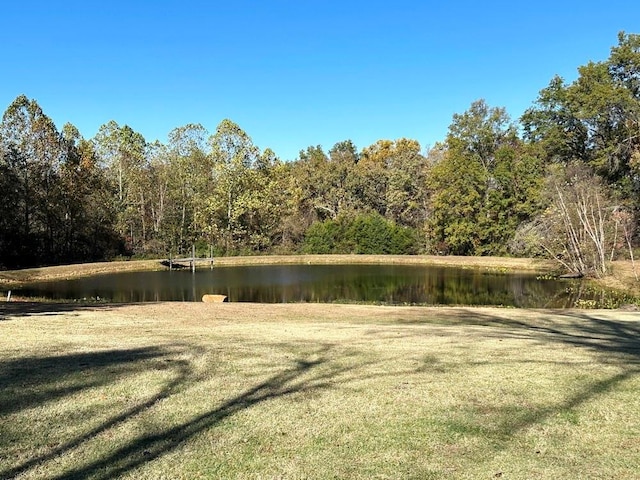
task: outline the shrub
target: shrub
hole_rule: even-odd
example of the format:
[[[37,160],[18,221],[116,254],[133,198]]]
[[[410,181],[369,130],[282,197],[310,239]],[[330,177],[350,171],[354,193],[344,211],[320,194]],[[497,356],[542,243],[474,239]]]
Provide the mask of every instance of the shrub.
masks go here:
[[[418,250],[418,241],[416,231],[408,227],[400,226],[391,221],[385,219],[377,213],[370,213],[351,217],[344,216],[334,220],[328,220],[312,224],[305,234],[305,238],[302,250],[304,253],[323,254],[351,253],[356,254],[415,254]]]

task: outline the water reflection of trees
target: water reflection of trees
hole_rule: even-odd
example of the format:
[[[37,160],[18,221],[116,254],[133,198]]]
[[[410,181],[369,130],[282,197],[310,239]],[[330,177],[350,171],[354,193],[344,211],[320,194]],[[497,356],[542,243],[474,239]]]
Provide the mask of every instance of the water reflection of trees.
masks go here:
[[[272,303],[295,302],[356,302],[394,304],[468,305],[497,305],[521,307],[553,307],[570,306],[571,300],[562,293],[558,299],[558,286],[556,282],[538,281],[529,276],[472,274],[462,276],[455,272],[437,270],[418,278],[408,275],[364,275],[352,277],[338,276],[326,280],[300,284],[245,287],[236,294],[231,293],[231,300]]]
[[[631,301],[620,295],[594,288],[578,281],[539,280],[533,275],[504,274],[452,268],[407,268],[395,266],[351,266],[347,265],[313,266],[289,266],[215,269],[209,272],[149,272],[127,275],[110,276],[42,286],[19,293],[26,296],[60,299],[94,300],[121,303],[159,301],[199,301],[204,294],[214,293],[226,295],[231,302],[286,303],[297,302],[350,303],[448,305],[496,305],[526,308],[611,307]]]

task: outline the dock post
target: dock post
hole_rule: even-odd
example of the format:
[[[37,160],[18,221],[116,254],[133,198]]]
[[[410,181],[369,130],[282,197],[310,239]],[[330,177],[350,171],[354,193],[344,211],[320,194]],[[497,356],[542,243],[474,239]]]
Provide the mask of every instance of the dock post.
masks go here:
[[[192,252],[191,265],[192,273],[195,273],[195,244],[193,244],[192,247]]]

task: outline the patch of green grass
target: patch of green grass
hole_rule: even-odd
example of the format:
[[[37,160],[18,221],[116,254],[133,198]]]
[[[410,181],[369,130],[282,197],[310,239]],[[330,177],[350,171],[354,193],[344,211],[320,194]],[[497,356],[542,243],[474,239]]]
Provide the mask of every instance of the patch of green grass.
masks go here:
[[[640,325],[632,312],[545,311],[321,305],[155,304],[130,306],[61,307],[44,305],[21,313],[14,308],[0,322],[0,478],[40,479],[85,478],[177,479],[208,478],[355,478],[477,479],[496,478],[635,478],[640,470],[640,429],[637,414],[640,410]]]

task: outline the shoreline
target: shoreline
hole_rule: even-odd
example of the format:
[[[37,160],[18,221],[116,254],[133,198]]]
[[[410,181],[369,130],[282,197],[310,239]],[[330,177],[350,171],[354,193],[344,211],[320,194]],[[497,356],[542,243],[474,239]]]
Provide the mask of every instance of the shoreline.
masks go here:
[[[321,265],[344,264],[387,264],[410,265],[425,265],[464,268],[471,268],[508,273],[525,272],[549,273],[554,271],[555,264],[547,260],[524,258],[496,257],[433,256],[425,255],[366,255],[347,254],[343,255],[277,255],[222,257],[214,259],[214,267],[253,265],[277,265],[298,264]],[[18,287],[31,282],[77,278],[108,273],[163,270],[167,268],[160,263],[163,259],[137,260],[102,262],[31,268],[27,269],[0,271],[0,284],[9,287]],[[209,268],[200,265],[198,268]]]
[[[442,256],[418,255],[278,255],[221,257],[214,260],[214,268],[220,268],[229,266],[306,264],[311,265],[360,264],[419,265],[474,269],[492,272],[507,273],[529,272],[544,275],[555,274],[558,270],[558,265],[550,260],[529,258]],[[168,268],[159,263],[164,259],[136,260],[88,263],[34,268],[20,270],[0,271],[0,289],[7,290],[20,287],[33,282],[63,280],[119,272],[128,272],[162,270]],[[624,260],[612,262],[612,275],[598,279],[585,279],[590,283],[604,289],[616,290],[634,296],[640,296],[640,283],[636,278],[632,263]],[[200,266],[197,268],[209,268],[209,266]]]

